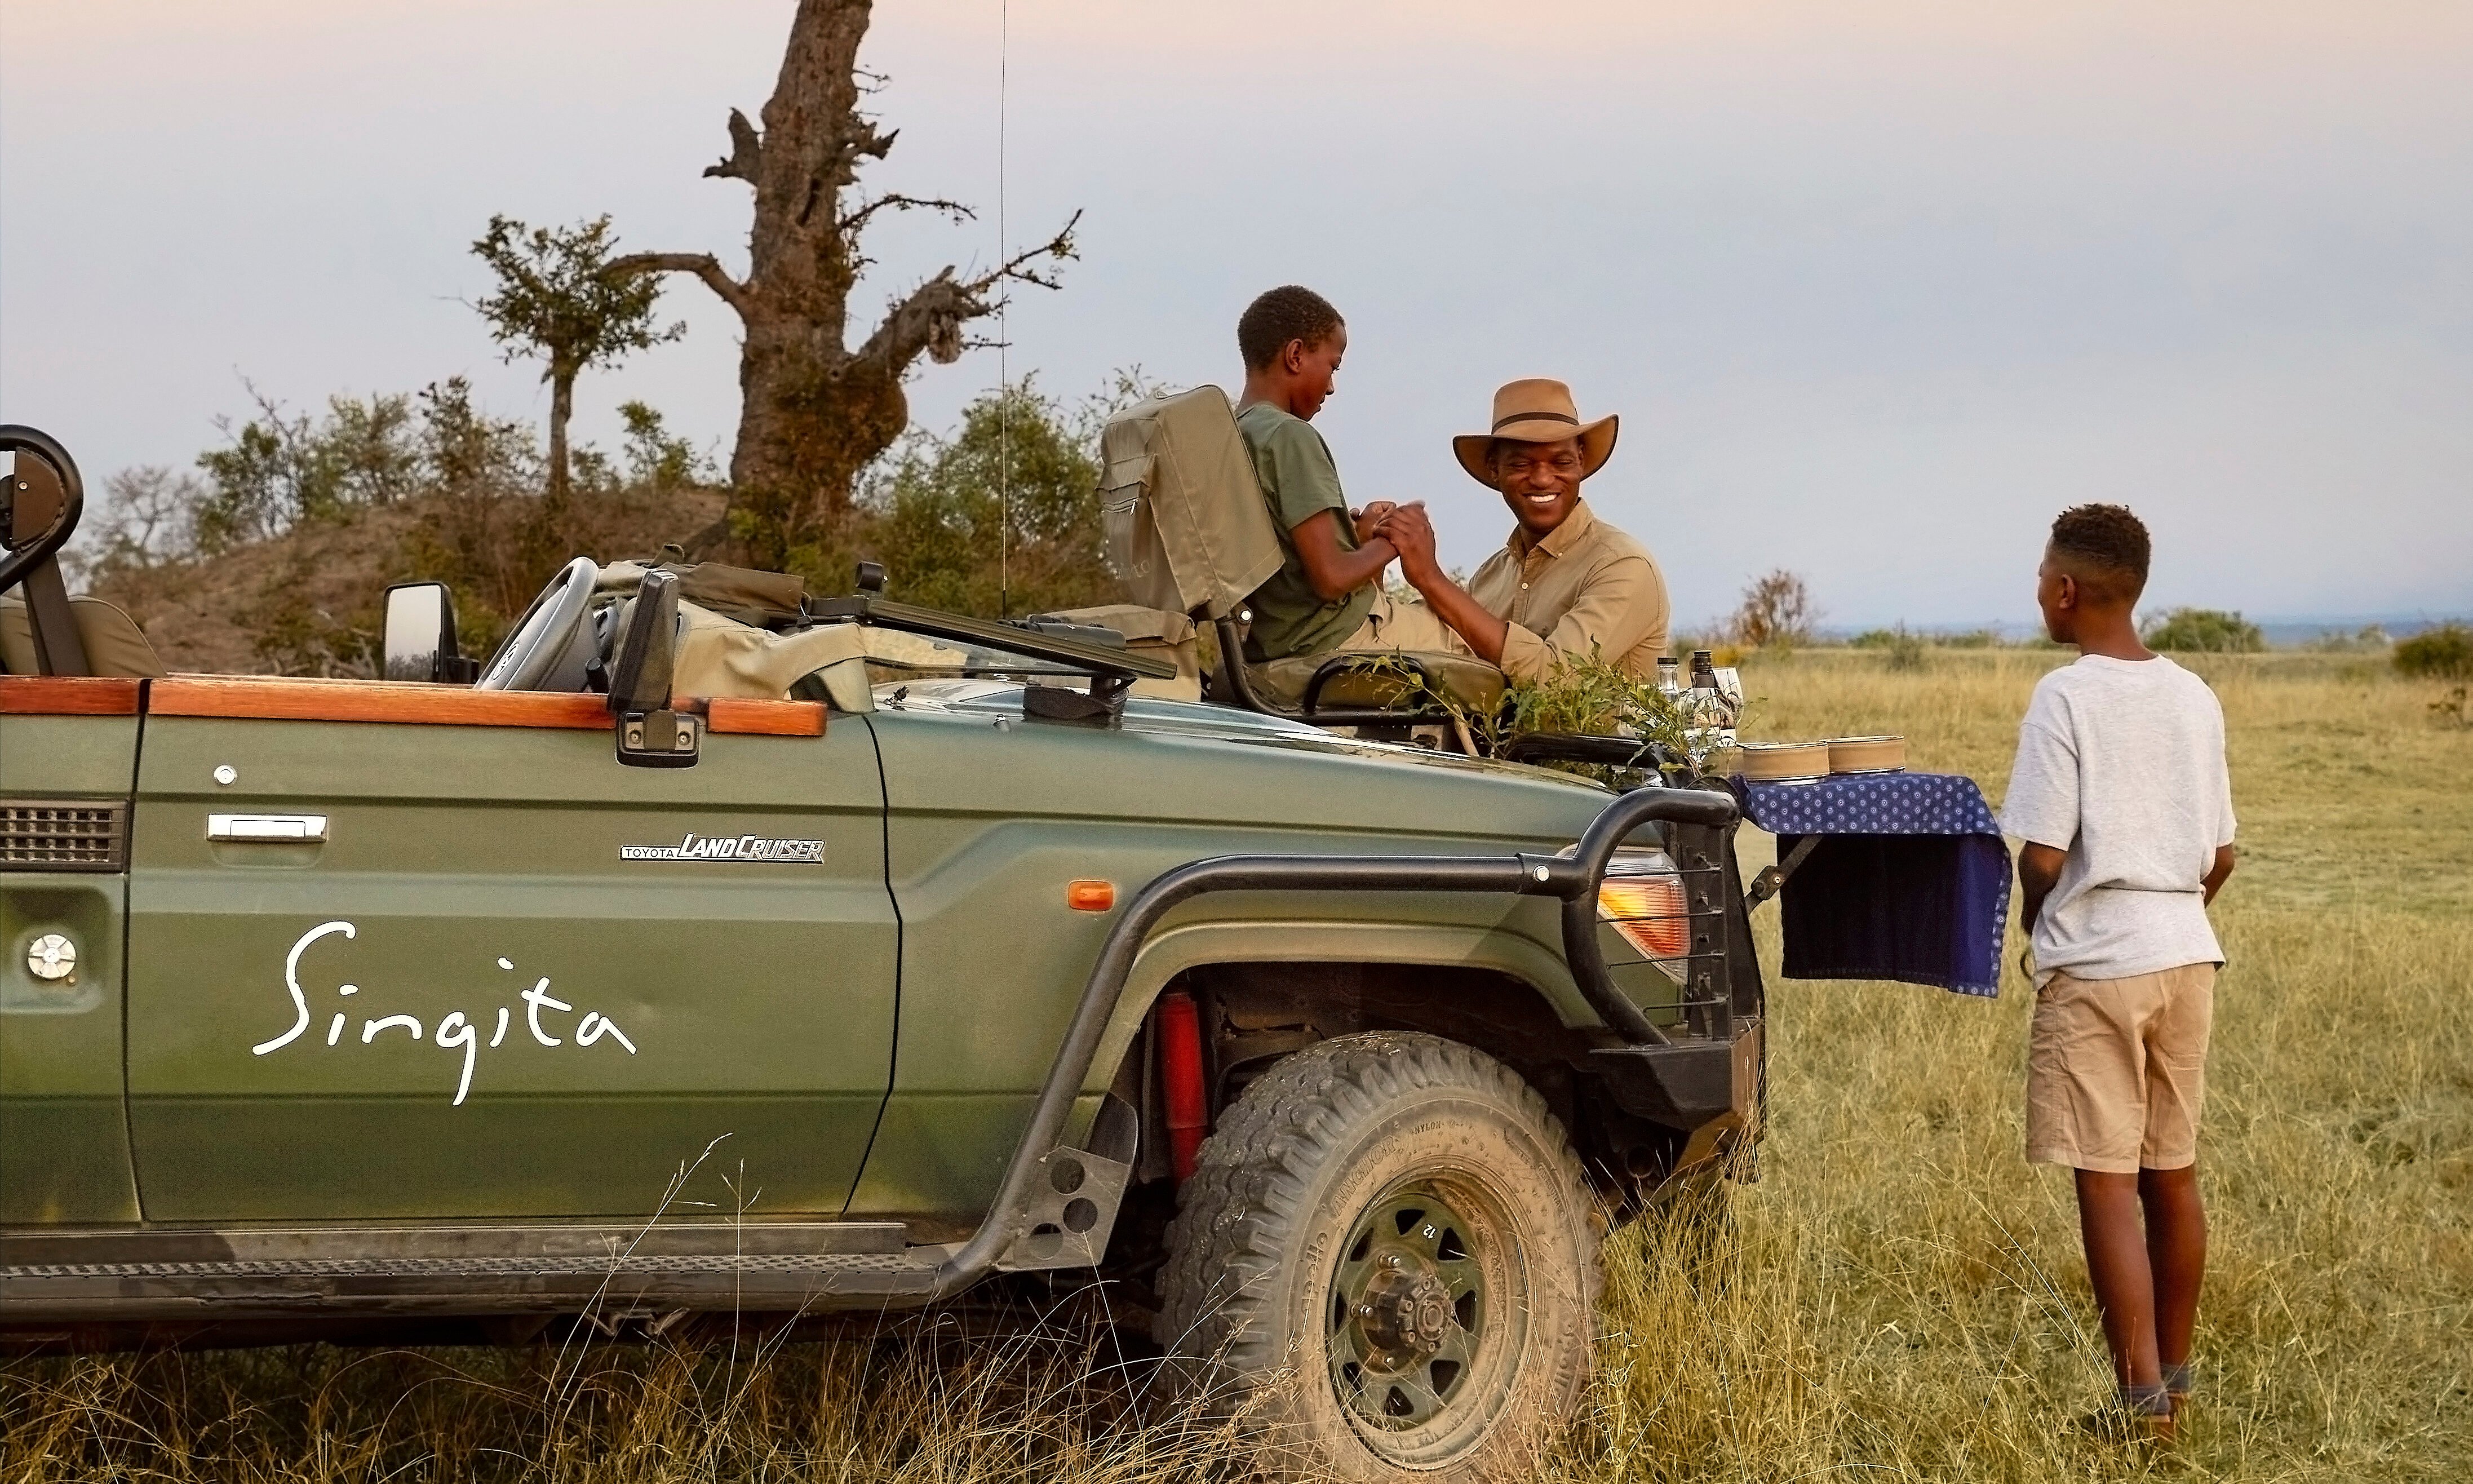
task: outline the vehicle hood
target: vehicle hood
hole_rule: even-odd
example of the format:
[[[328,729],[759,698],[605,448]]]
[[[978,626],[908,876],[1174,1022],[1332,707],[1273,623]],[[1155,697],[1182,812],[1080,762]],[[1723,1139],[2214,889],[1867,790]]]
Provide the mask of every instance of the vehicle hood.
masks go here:
[[[1296,721],[1218,705],[1133,697],[1127,699],[1119,730],[1128,732],[1217,740],[1243,745],[1354,757],[1392,766],[1436,770],[1470,777],[1490,777],[1560,786],[1603,799],[1612,793],[1600,783],[1561,771],[1490,759],[1473,758],[1422,746],[1396,744],[1347,737]],[[879,687],[879,705],[990,716],[1021,717],[1021,683],[971,679],[927,682]]]

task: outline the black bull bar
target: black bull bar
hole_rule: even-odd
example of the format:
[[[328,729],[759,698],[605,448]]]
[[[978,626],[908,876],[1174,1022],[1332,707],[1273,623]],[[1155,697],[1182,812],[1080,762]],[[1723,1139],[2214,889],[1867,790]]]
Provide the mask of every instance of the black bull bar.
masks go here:
[[[1736,1014],[1757,1012],[1730,991],[1680,1039],[1659,1028],[1616,984],[1599,945],[1597,897],[1615,851],[1636,829],[1657,823],[1694,827],[1704,879],[1729,883],[1725,900],[1695,887],[1694,933],[1717,935],[1695,943],[1694,962],[1724,962],[1751,947],[1730,862],[1716,859],[1740,810],[1732,795],[1713,790],[1649,787],[1620,795],[1600,811],[1570,853],[1494,856],[1352,855],[1225,855],[1191,862],[1157,876],[1129,902],[1107,935],[986,1220],[937,1273],[936,1294],[955,1293],[997,1266],[1044,1204],[1040,1186],[1142,945],[1167,912],[1199,895],[1231,891],[1465,892],[1558,898],[1565,959],[1578,990],[1622,1044],[1596,1049],[1591,1060],[1624,1111],[1688,1131],[1744,1107],[1759,1066],[1757,1020],[1736,1033]]]

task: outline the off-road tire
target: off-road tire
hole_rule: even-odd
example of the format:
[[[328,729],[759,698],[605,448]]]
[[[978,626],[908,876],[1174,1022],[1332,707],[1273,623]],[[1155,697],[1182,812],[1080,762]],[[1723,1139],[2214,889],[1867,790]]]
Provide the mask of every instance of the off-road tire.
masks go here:
[[[1241,1414],[1276,1462],[1348,1480],[1533,1478],[1539,1451],[1578,1403],[1593,1363],[1600,1219],[1569,1137],[1537,1092],[1509,1068],[1472,1048],[1421,1033],[1368,1033],[1331,1040],[1289,1056],[1253,1083],[1220,1119],[1181,1196],[1162,1284],[1161,1344],[1188,1361],[1215,1406]]]

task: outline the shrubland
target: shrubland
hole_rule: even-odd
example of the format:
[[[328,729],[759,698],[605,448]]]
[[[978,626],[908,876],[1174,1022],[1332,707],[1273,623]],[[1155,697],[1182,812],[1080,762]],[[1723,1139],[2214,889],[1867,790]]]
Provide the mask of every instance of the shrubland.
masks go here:
[[[2071,1425],[2109,1384],[2080,1262],[2067,1176],[2023,1162],[2021,1093],[2029,991],[2011,969],[1996,1001],[1887,984],[1772,981],[1770,1124],[1756,1182],[1720,1200],[1686,1198],[1610,1243],[1600,1372],[1584,1415],[1540,1475],[1554,1480],[2461,1480],[2473,1443],[2473,1032],[2462,1013],[2473,967],[2473,730],[2433,722],[2439,682],[2398,678],[2381,658],[2274,654],[2192,657],[2226,710],[2243,861],[2214,914],[2226,947],[2201,1154],[2214,1244],[2198,1335],[2199,1396],[2176,1448],[2149,1458],[2098,1444]],[[0,1481],[802,1481],[1156,1480],[1248,1476],[1243,1438],[1179,1409],[1140,1337],[1112,1326],[1107,1291],[1015,1293],[1013,1324],[980,1311],[866,1320],[829,1339],[681,1331],[655,1341],[584,1334],[516,1350],[326,1348],[19,1358],[0,1363]],[[1864,650],[1752,657],[1743,673],[1759,738],[1903,732],[1916,767],[1972,774],[1997,802],[2028,690],[2064,654],[1996,648],[1938,654],[1920,671]]]
[[[152,466],[109,477],[68,554],[82,586],[131,610],[171,670],[338,676],[375,674],[383,588],[401,581],[442,580],[455,588],[466,651],[484,654],[569,556],[646,557],[709,530],[724,515],[727,497],[709,454],[671,432],[655,409],[625,403],[619,448],[576,447],[564,494],[556,494],[532,428],[480,410],[463,380],[450,379],[411,394],[332,397],[321,412],[295,411],[264,397],[187,471]],[[951,431],[912,430],[865,476],[853,504],[789,562],[817,594],[848,591],[856,559],[884,562],[894,596],[972,613],[1030,612],[1116,601],[1104,565],[1092,448],[1105,413],[1148,392],[1137,372],[1121,373],[1097,395],[1068,404],[1026,380],[972,400]]]

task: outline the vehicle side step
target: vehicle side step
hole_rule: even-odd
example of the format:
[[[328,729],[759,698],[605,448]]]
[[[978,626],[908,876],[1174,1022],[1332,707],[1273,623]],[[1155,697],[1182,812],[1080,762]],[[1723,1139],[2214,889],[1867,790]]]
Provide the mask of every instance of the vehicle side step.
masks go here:
[[[588,1308],[771,1311],[895,1306],[928,1296],[949,1245],[900,1247],[899,1225],[836,1230],[837,1224],[652,1229],[629,1233],[579,1227],[106,1233],[0,1236],[0,1327],[86,1319],[270,1315],[331,1312],[451,1314],[574,1311]]]

